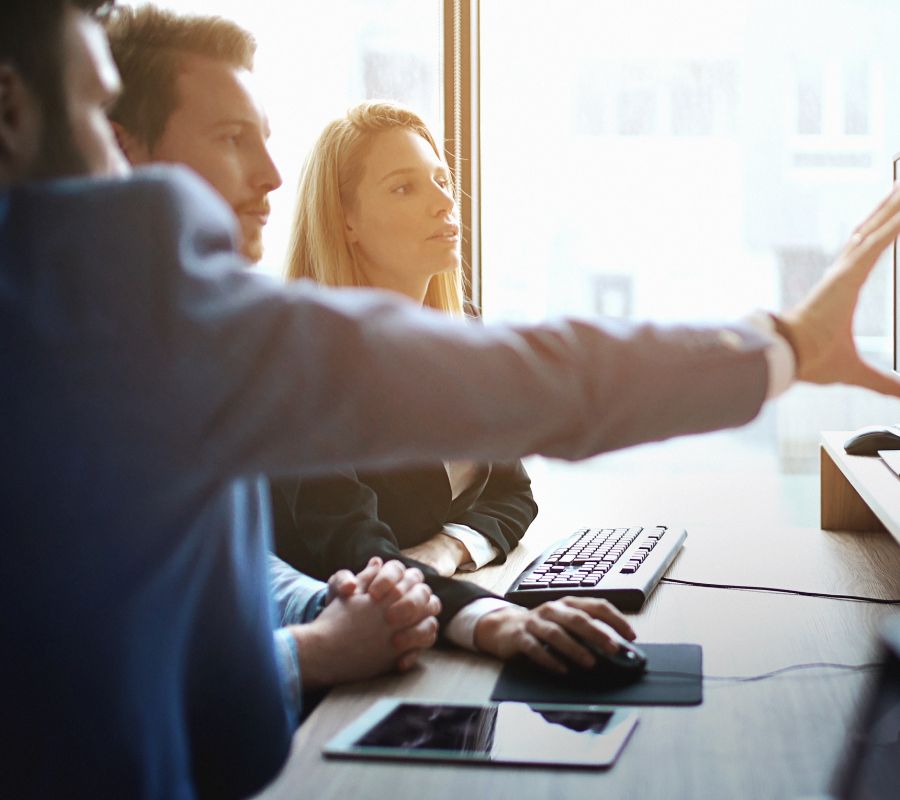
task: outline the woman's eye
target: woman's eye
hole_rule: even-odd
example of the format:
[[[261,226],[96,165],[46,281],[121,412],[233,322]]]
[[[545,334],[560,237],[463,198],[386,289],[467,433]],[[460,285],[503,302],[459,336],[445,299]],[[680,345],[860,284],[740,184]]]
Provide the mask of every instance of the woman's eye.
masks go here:
[[[408,193],[409,189],[409,184],[403,184],[393,188],[391,191],[395,194],[404,194]]]
[[[446,189],[449,185],[449,179],[442,177],[436,178],[436,183],[442,188]]]

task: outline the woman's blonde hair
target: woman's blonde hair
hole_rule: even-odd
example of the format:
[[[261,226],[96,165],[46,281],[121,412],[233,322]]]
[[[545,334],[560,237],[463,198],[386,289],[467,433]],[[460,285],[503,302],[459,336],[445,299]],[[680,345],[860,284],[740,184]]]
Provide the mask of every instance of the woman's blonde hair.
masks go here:
[[[370,284],[363,273],[345,233],[345,209],[353,207],[368,147],[375,134],[397,128],[409,129],[426,140],[440,160],[444,158],[424,121],[412,111],[392,102],[376,101],[362,103],[350,109],[345,116],[330,123],[318,138],[304,164],[299,185],[297,204],[285,272],[287,279],[307,278],[329,286],[366,286]],[[453,314],[463,313],[463,291],[461,269],[435,274],[430,281],[424,300],[424,305]]]

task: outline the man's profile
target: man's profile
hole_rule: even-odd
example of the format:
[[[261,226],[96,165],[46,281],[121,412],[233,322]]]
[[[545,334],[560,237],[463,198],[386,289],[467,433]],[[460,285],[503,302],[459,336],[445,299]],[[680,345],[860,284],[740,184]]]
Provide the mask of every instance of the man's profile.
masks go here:
[[[209,182],[234,210],[240,225],[242,253],[253,263],[262,257],[262,232],[269,215],[268,194],[281,186],[282,179],[265,146],[270,134],[268,120],[255,91],[252,72],[256,44],[248,32],[222,17],[182,17],[149,5],[137,10],[119,7],[106,24],[115,60],[126,81],[124,91],[109,112],[121,147],[133,166],[165,161],[187,165]]]

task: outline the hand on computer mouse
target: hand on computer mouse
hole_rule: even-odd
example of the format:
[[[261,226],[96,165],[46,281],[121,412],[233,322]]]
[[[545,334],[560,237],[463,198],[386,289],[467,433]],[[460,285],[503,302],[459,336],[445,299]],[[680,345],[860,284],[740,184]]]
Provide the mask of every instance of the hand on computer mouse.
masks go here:
[[[596,667],[597,659],[587,643],[612,657],[619,652],[621,639],[633,640],[636,634],[622,614],[604,599],[566,597],[559,600],[549,601],[531,610],[515,605],[509,605],[483,616],[475,626],[475,645],[480,650],[505,660],[521,654],[547,669],[562,674],[569,672],[569,662],[587,670]]]
[[[580,642],[594,654],[596,662],[592,668],[588,669],[579,668],[579,671],[600,679],[608,683],[629,683],[640,679],[646,671],[648,660],[646,655],[641,648],[612,632],[614,641],[618,642],[618,650],[612,654],[607,651],[598,649],[592,642]]]

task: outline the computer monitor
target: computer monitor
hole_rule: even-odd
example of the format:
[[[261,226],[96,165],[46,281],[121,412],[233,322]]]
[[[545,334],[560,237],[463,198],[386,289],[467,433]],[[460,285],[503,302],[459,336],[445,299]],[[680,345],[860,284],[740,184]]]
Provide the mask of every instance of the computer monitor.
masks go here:
[[[881,665],[875,681],[861,705],[860,712],[849,735],[846,748],[833,779],[830,797],[840,800],[894,800],[900,786],[900,615],[894,615],[883,621],[881,633]]]

